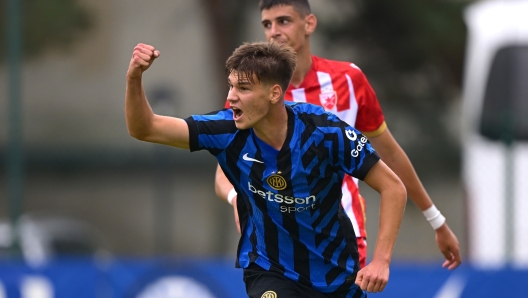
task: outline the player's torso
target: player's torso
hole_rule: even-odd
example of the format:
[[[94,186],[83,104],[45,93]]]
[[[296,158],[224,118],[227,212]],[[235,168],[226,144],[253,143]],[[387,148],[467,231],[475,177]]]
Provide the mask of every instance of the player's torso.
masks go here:
[[[255,136],[250,137],[237,163],[238,168],[243,174],[239,177],[244,177],[240,184],[244,189],[252,206],[261,210],[265,210],[273,221],[280,223],[291,218],[303,229],[311,229],[314,219],[314,215],[320,207],[324,197],[328,200],[339,200],[341,195],[339,191],[342,178],[336,173],[330,175],[324,169],[329,166],[325,161],[317,160],[320,148],[310,143],[304,143],[294,134],[290,142],[279,151],[258,140]],[[338,208],[334,208],[331,212],[336,213]]]
[[[353,82],[353,64],[347,65],[341,62],[325,60],[314,57],[312,68],[306,75],[301,85],[297,86],[290,85],[285,94],[285,99],[289,101],[300,102],[305,102],[321,106],[327,111],[334,113],[341,119],[355,127],[358,110],[358,104],[354,90],[356,86],[357,82]]]
[[[310,129],[296,123],[294,131],[288,138],[282,149],[278,151],[265,144],[253,135],[245,136],[245,147],[240,151],[233,152],[233,156],[226,159],[237,159],[236,168],[240,183],[239,196],[243,197],[248,220],[244,224],[239,251],[239,262],[244,266],[250,262],[255,262],[264,268],[274,265],[294,279],[299,278],[312,279],[315,285],[327,285],[325,277],[331,268],[337,269],[339,278],[334,279],[337,285],[353,272],[355,261],[352,256],[354,252],[354,234],[352,226],[344,213],[340,203],[343,174],[331,169],[332,165],[322,152],[325,148],[323,132],[315,131],[309,139],[300,135]],[[339,256],[346,256],[346,261],[340,261]],[[336,254],[326,254],[329,250],[336,251]],[[304,260],[302,265],[294,260]],[[313,270],[319,272],[314,275]]]
[[[241,220],[242,234],[239,244],[237,264],[244,268],[253,262],[268,270],[272,266],[294,280],[301,279],[309,281],[315,287],[338,289],[357,269],[357,246],[353,228],[341,205],[341,188],[344,172],[352,172],[363,163],[350,160],[349,167],[344,168],[344,152],[351,150],[342,140],[346,125],[334,117],[311,105],[288,105],[288,129],[287,137],[282,148],[277,150],[259,140],[251,129],[235,132],[230,136],[227,147],[223,150],[219,150],[217,157],[224,171],[232,183],[237,186],[239,214]]]

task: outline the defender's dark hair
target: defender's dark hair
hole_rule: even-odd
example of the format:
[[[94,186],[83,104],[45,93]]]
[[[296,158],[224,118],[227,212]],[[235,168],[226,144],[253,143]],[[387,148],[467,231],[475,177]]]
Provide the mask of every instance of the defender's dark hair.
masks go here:
[[[296,54],[292,48],[285,46],[281,46],[276,43],[258,42],[252,43],[245,43],[236,49],[226,62],[226,75],[229,76],[233,71],[237,73],[239,79],[246,79],[253,84],[255,84],[253,76],[260,82],[264,84],[279,84],[285,93],[287,89],[296,66]]]
[[[311,9],[308,0],[260,0],[259,2],[259,6],[261,11],[263,10],[272,8],[276,6],[283,5],[292,5],[295,10],[302,17],[304,17],[310,14],[311,14]]]

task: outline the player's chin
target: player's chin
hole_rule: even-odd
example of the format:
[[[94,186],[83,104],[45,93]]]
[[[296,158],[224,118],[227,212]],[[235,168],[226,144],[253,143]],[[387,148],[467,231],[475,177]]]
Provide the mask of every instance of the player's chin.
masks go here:
[[[249,125],[246,123],[242,121],[238,120],[239,121],[235,121],[235,126],[240,130],[244,130],[249,128]]]

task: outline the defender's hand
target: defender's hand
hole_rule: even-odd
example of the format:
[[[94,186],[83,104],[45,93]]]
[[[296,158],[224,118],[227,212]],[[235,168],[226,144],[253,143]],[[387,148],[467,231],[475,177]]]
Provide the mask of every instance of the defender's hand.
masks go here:
[[[459,243],[457,238],[445,222],[442,226],[435,231],[436,235],[436,241],[439,248],[446,260],[441,267],[452,270],[458,267],[462,263],[460,252]]]
[[[152,64],[154,60],[160,56],[160,52],[150,45],[140,43],[134,47],[132,56],[127,73],[127,77],[132,79],[136,78],[140,78],[143,72],[147,70]]]

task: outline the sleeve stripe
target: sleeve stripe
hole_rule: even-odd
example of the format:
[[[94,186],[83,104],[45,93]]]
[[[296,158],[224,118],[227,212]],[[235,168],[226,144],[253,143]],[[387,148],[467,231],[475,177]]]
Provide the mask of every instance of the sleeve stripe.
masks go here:
[[[191,152],[198,150],[198,129],[194,119],[191,117],[187,117],[189,118],[184,119],[187,123],[189,130],[189,148]]]
[[[367,174],[374,164],[378,162],[380,159],[379,154],[375,153],[368,156],[363,160],[363,164],[357,173],[356,178],[357,178],[363,181]]]
[[[368,132],[363,132],[362,130],[362,134],[366,136],[368,138],[370,138],[378,136],[386,130],[387,126],[386,122],[384,120],[383,122],[376,130]]]

